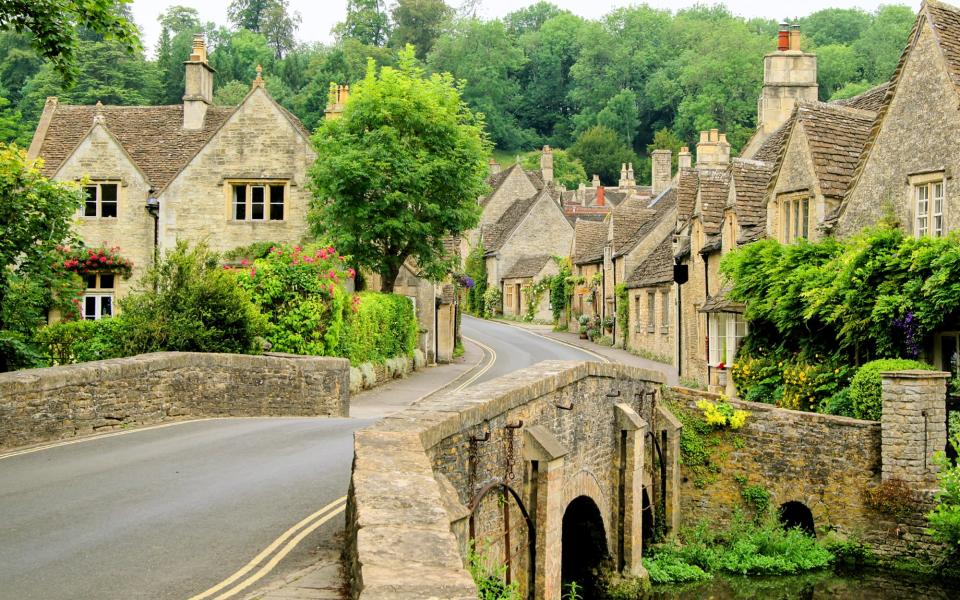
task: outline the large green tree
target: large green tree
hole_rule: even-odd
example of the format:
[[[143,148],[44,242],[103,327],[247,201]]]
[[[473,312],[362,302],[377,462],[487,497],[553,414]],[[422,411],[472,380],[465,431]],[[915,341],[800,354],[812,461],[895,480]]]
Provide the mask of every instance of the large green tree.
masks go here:
[[[334,32],[339,39],[351,38],[371,46],[383,46],[389,37],[389,19],[384,0],[348,0],[346,17],[344,21],[335,26]]]
[[[393,25],[390,34],[390,45],[398,48],[402,48],[411,43],[416,49],[417,58],[423,60],[432,48],[436,39],[442,32],[443,28],[453,16],[453,10],[442,0],[397,0],[391,11]]]
[[[582,133],[577,140],[568,150],[570,156],[578,160],[584,167],[588,176],[599,175],[601,182],[607,185],[616,185],[619,180],[620,170],[622,163],[638,162],[635,154],[614,131],[602,126],[596,126]]]
[[[357,265],[380,274],[384,291],[392,291],[402,265],[410,258],[423,276],[438,280],[454,265],[444,248],[444,240],[474,227],[480,218],[476,199],[484,193],[490,145],[484,133],[482,117],[473,113],[461,98],[458,87],[450,74],[434,74],[428,77],[418,65],[412,46],[400,52],[399,65],[378,70],[371,59],[364,80],[355,85],[341,118],[323,121],[313,139],[319,157],[311,171],[314,199],[309,217],[313,234],[330,241],[341,253],[350,255]]]
[[[52,181],[42,176],[36,163],[27,160],[25,151],[10,146],[0,145],[0,372],[31,365],[30,339],[34,330],[45,322],[46,312],[54,301],[44,283],[53,278],[54,265],[52,257],[57,247],[69,239],[72,216],[80,206],[82,195],[79,187]]]
[[[860,59],[865,79],[869,82],[880,83],[887,80],[891,77],[900,57],[915,19],[915,13],[907,6],[889,5],[880,8],[871,24],[852,45]]]

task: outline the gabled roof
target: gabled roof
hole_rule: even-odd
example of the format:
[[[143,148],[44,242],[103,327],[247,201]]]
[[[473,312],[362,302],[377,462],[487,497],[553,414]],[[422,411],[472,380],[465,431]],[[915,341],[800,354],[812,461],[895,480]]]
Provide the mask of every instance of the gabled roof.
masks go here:
[[[731,165],[731,172],[734,188],[732,207],[736,212],[738,225],[744,227],[765,222],[766,214],[766,205],[764,201],[769,181],[773,172],[773,168],[771,164],[759,161],[739,158],[733,158]]]
[[[881,108],[885,100],[886,95],[891,86],[890,82],[886,82],[857,95],[846,99],[832,101],[828,104],[876,112]]]
[[[202,148],[234,112],[237,108],[212,106],[208,108],[202,130],[183,130],[183,106],[97,106],[63,105],[56,103],[51,107],[52,115],[39,149],[39,155],[44,161],[42,173],[47,176],[53,176],[73,153],[92,128],[95,116],[102,115],[104,125],[143,173],[155,190],[162,190]]]
[[[672,239],[673,241],[673,232],[665,236],[651,253],[628,277],[626,281],[626,288],[640,288],[658,285],[669,284],[673,282],[673,267],[674,261]]]
[[[533,256],[522,257],[503,275],[503,279],[525,278],[537,276],[552,258],[548,255],[537,255]]]
[[[659,196],[649,203],[646,209],[650,215],[633,231],[616,246],[614,257],[622,256],[629,253],[657,227],[667,215],[672,215],[677,205],[677,190],[672,186],[666,190]]]
[[[634,196],[624,201],[611,212],[611,226],[613,237],[613,244],[614,256],[618,256],[630,250],[637,242],[637,234],[640,229],[653,215],[654,211],[648,208],[650,201],[646,198],[642,199]]]
[[[786,138],[792,126],[792,117],[771,134],[757,150],[751,158],[756,160],[773,163],[777,160],[781,153]]]
[[[697,192],[699,185],[699,174],[694,168],[685,168],[680,170],[678,174],[677,193],[678,222],[686,222],[692,215],[695,208]]]
[[[496,253],[509,239],[526,216],[542,197],[546,196],[557,205],[558,210],[560,210],[557,200],[560,192],[555,188],[551,187],[540,191],[530,197],[514,201],[504,212],[496,222],[484,228],[483,233],[483,242],[485,255],[489,256]]]
[[[519,163],[514,163],[513,165],[487,178],[487,183],[491,189],[489,193],[480,199],[480,206],[485,207],[507,179],[517,169],[526,176],[537,191],[544,189],[544,182],[539,172],[524,170]]]
[[[575,225],[573,262],[578,265],[583,264],[602,262],[608,234],[608,224],[604,222],[598,222],[582,220],[578,220]]]
[[[699,172],[699,217],[705,233],[711,235],[718,233],[722,224],[724,208],[726,204],[729,192],[730,176],[729,170],[707,170]]]

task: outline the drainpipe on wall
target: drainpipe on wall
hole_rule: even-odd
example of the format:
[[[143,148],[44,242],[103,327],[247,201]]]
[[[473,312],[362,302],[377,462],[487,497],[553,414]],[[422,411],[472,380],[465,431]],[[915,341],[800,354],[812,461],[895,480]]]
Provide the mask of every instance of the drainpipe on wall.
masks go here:
[[[612,330],[612,337],[615,343],[617,335],[617,326],[618,324],[616,319],[617,311],[617,293],[616,289],[617,283],[617,276],[615,259],[612,258],[611,262],[612,264],[613,286],[613,318],[614,318]],[[613,253],[611,250],[611,256]]]
[[[710,340],[709,328],[710,314],[705,312],[706,325],[705,348],[706,351],[707,379],[708,386],[710,381],[711,367],[709,361],[709,338]],[[707,254],[701,254],[702,258],[703,256],[704,266],[705,299],[709,297],[709,259]]]
[[[160,203],[159,199],[155,197],[153,189],[149,189],[148,196],[145,207],[147,211],[151,216],[153,220],[153,266],[157,264],[159,257],[159,221]]]

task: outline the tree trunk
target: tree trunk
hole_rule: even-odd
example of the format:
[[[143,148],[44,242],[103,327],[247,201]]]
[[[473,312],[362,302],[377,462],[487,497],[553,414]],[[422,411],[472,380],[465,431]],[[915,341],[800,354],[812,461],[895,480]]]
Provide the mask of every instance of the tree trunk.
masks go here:
[[[385,267],[380,271],[381,283],[381,291],[384,293],[393,293],[396,281],[400,271],[401,265],[390,265]]]

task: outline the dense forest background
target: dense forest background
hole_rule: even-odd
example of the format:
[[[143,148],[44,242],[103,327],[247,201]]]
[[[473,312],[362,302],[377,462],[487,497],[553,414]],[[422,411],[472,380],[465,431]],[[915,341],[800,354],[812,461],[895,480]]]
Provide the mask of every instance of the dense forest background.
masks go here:
[[[600,173],[605,183],[616,183],[620,162],[633,160],[642,178],[648,178],[647,149],[695,144],[698,131],[714,127],[726,132],[736,151],[753,133],[763,73],[762,56],[776,47],[777,21],[737,17],[722,5],[700,6],[673,12],[642,6],[616,9],[598,20],[588,20],[543,1],[494,21],[475,18],[480,0],[468,0],[456,8],[436,0],[349,0],[345,19],[335,27],[333,45],[297,43],[296,29],[311,27],[289,10],[287,0],[233,0],[223,23],[201,22],[195,9],[175,5],[160,17],[162,32],[157,46],[135,54],[90,32],[82,32],[71,86],[51,64],[38,57],[22,34],[0,32],[0,139],[28,145],[47,96],[59,96],[63,103],[140,105],[181,103],[184,71],[194,33],[205,32],[210,49],[210,62],[216,70],[215,103],[236,105],[248,91],[258,63],[262,65],[268,91],[312,130],[323,117],[330,82],[349,83],[362,78],[368,56],[383,66],[395,62],[398,49],[411,43],[428,70],[448,71],[464,81],[463,97],[473,108],[485,114],[488,130],[499,154],[514,154],[547,144],[565,149],[591,173]],[[891,5],[870,13],[857,9],[826,9],[792,21],[801,23],[804,49],[818,53],[821,100],[852,96],[890,78],[915,18],[910,7]]]

